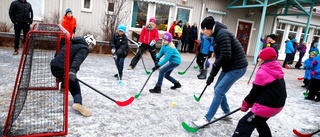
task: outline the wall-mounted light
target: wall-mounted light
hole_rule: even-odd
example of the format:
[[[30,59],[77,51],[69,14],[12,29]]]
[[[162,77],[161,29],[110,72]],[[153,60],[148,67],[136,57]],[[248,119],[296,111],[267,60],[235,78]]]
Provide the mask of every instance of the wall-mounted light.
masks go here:
[[[186,4],[187,2],[187,0],[182,0],[182,4]]]
[[[249,10],[246,15],[247,19],[248,18],[252,17],[255,13],[254,10]]]

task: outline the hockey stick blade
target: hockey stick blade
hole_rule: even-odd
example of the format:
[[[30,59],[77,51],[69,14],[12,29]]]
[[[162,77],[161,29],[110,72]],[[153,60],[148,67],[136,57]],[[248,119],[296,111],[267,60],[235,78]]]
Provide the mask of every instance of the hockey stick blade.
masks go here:
[[[152,71],[145,82],[139,93],[134,96],[135,99],[139,98],[145,86],[150,78],[154,71]]]
[[[198,66],[196,65],[195,64],[194,69],[198,69]]]
[[[198,98],[195,94],[194,97],[194,98],[198,103],[200,100],[200,99],[205,91],[206,89],[209,85],[206,85],[202,92],[201,93],[199,97]]]
[[[214,120],[203,125],[199,127],[191,127],[184,122],[182,122],[182,125],[185,130],[189,132],[192,132],[193,133],[198,131],[199,129],[207,127],[207,126],[216,122],[236,112],[240,110],[240,108],[237,109],[221,117]]]
[[[293,133],[299,137],[311,137],[313,134],[314,133],[304,134],[301,133],[295,129],[293,129]]]
[[[303,80],[304,78],[305,77],[301,77],[297,78],[297,80]]]
[[[183,75],[187,72],[185,71],[181,72],[178,72],[179,75]]]
[[[123,101],[116,101],[116,103],[117,105],[122,107],[130,105],[134,100],[134,97],[133,96],[128,99],[129,100]]]
[[[181,123],[181,124],[184,129],[188,132],[194,133],[198,131],[200,129],[196,127],[191,127],[184,122]]]
[[[189,65],[186,69],[186,70],[182,72],[178,72],[179,75],[184,75],[193,63],[197,56],[195,56]]]
[[[150,74],[150,70],[149,72],[146,68],[145,71],[148,76]]]
[[[200,101],[200,97],[199,99],[196,95],[194,95],[194,99],[198,102]]]
[[[123,82],[120,80],[119,79],[118,84],[121,86],[123,86]]]

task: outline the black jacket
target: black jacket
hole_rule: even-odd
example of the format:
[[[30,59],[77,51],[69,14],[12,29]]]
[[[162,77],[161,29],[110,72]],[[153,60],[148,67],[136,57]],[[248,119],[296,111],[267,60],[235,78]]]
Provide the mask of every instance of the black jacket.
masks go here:
[[[190,36],[191,40],[192,41],[197,40],[198,36],[198,31],[197,27],[193,26],[192,25],[190,32],[191,38]]]
[[[115,35],[114,35],[110,41],[110,44],[111,48],[116,50],[115,54],[119,57],[121,58],[125,58],[128,55],[129,49],[127,36],[124,34],[123,36],[119,36],[117,32],[116,33]]]
[[[70,71],[75,73],[79,70],[80,66],[87,56],[89,54],[89,50],[88,45],[84,38],[80,37],[76,37],[72,39],[71,38],[70,51]],[[64,69],[65,67],[65,56],[66,46],[63,46],[60,51],[51,62],[51,66],[59,67]]]
[[[16,0],[12,2],[9,9],[9,15],[12,22],[14,24],[21,22],[26,23],[32,24],[33,20],[33,12],[31,4],[26,1],[24,2],[19,1],[21,0]]]
[[[248,66],[248,62],[243,48],[242,46],[236,37],[228,31],[226,26],[218,22],[216,22],[216,23],[213,35],[215,42],[214,51],[216,55],[216,59],[213,65],[210,75],[212,76],[216,76],[216,75],[222,66],[222,72],[226,72],[238,69],[244,68]]]
[[[187,45],[188,44],[190,40],[191,36],[191,27],[190,26],[188,27],[185,25],[184,24],[182,35],[182,42],[185,43],[185,41]]]

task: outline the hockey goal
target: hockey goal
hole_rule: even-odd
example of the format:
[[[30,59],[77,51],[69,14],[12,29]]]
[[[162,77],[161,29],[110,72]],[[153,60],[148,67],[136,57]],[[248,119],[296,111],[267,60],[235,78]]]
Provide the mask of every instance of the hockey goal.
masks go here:
[[[59,51],[61,46],[66,46],[65,67],[65,74],[68,74],[69,68],[70,37],[68,32],[60,25],[56,24],[35,24],[32,29],[28,34],[24,45],[16,78],[12,95],[11,102],[4,128],[3,135],[4,137],[11,136],[54,136],[65,135],[67,134],[68,114],[68,75],[64,78],[65,84],[65,91],[60,93],[58,80],[51,73],[50,62]]]

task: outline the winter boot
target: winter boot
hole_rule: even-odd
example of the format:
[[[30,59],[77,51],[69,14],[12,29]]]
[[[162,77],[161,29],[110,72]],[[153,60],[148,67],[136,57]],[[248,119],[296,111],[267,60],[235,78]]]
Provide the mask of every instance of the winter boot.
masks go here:
[[[199,73],[200,72],[197,76],[199,78],[202,74],[203,73],[203,69],[199,69]]]
[[[173,84],[175,85],[170,88],[173,89],[181,88],[181,84],[178,82]]]
[[[114,77],[117,78],[118,76],[118,74],[115,74]]]
[[[149,89],[149,92],[152,93],[161,93],[161,87],[155,86],[154,89]]]
[[[199,79],[206,79],[207,77],[206,78],[207,74],[207,69],[206,71],[205,69],[201,71],[202,74],[197,78]]]
[[[74,103],[72,106],[72,108],[76,110],[82,114],[82,115],[87,117],[91,116],[91,114],[90,110],[79,103]]]

